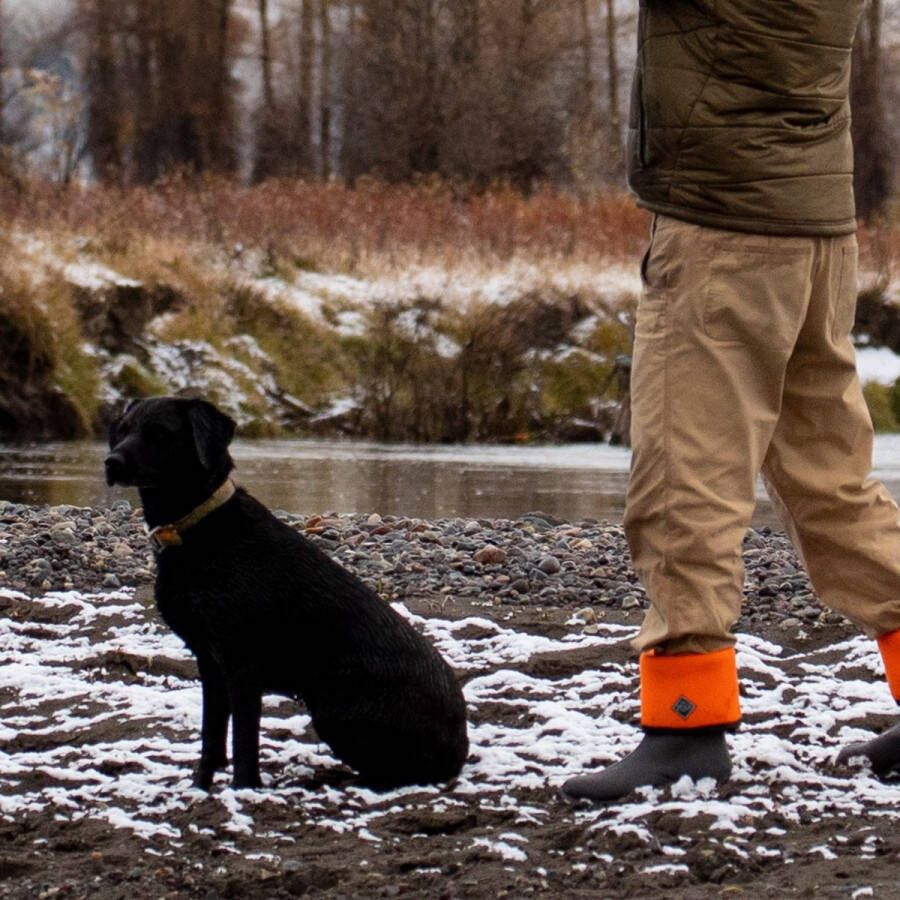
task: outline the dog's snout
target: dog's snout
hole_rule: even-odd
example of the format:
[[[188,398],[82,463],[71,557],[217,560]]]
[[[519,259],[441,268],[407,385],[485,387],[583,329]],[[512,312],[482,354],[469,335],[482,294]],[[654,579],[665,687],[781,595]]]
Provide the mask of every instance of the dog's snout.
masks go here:
[[[104,464],[107,484],[111,486],[122,481],[124,478],[127,470],[127,466],[124,454],[113,452],[106,457]]]

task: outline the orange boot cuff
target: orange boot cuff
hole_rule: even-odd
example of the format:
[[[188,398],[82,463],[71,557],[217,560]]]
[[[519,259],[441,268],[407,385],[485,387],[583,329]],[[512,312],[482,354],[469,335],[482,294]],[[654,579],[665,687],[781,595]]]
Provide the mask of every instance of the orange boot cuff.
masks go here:
[[[883,661],[888,685],[894,699],[900,702],[900,630],[895,630],[879,637],[877,642]]]
[[[675,729],[681,730],[736,725],[741,719],[735,651],[733,647],[708,653],[667,655],[651,651],[640,654],[641,697],[641,723],[644,728]],[[898,674],[900,678],[900,640],[897,642]]]

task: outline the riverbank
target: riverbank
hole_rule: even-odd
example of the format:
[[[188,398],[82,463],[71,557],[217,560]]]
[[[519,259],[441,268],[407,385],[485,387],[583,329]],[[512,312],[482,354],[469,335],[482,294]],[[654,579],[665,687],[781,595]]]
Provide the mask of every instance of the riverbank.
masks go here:
[[[190,391],[214,402],[233,417],[242,436],[340,436],[421,443],[627,440],[628,366],[640,282],[638,267],[650,220],[627,196],[613,192],[577,198],[564,192],[538,191],[526,197],[501,186],[483,193],[459,193],[458,186],[322,185],[287,182],[248,187],[215,179],[120,191],[86,188],[49,191],[35,184],[0,212],[0,441],[99,436],[129,398]],[[866,357],[860,375],[871,382],[866,396],[879,430],[897,430],[900,388],[890,392],[900,370],[900,308],[891,274],[900,255],[900,231],[861,229],[860,290],[855,336]]]
[[[0,213],[0,429],[0,439],[65,438],[100,434],[128,398],[190,390],[202,394],[233,416],[242,435],[348,435],[424,442],[605,436],[615,429],[621,390],[614,375],[615,359],[630,346],[630,320],[639,281],[636,263],[649,218],[619,192],[582,199],[545,190],[526,197],[502,186],[480,194],[460,194],[456,185],[400,187],[372,182],[355,188],[279,181],[249,188],[213,178],[199,185],[184,181],[142,190],[75,189],[48,194],[39,184]]]
[[[209,795],[191,789],[190,768],[199,750],[200,692],[193,658],[158,618],[151,597],[152,562],[139,513],[123,502],[106,509],[0,505],[0,898],[160,898],[339,896],[445,898],[599,896],[657,897],[664,889],[693,900],[718,892],[773,897],[893,897],[900,787],[879,783],[864,769],[834,766],[837,748],[894,720],[875,645],[815,606],[796,558],[783,535],[762,530],[747,534],[747,602],[737,635],[745,725],[729,739],[736,762],[732,782],[719,789],[703,782],[641,792],[626,802],[595,809],[573,809],[556,799],[555,788],[568,776],[618,759],[638,741],[636,666],[628,644],[643,613],[643,598],[631,570],[620,527],[590,520],[563,522],[535,513],[514,520],[416,519],[372,515],[283,518],[374,586],[438,646],[465,686],[472,752],[459,780],[450,786],[375,793],[361,788],[318,740],[302,705],[272,696],[264,704],[261,740],[262,791],[232,791],[223,772]]]

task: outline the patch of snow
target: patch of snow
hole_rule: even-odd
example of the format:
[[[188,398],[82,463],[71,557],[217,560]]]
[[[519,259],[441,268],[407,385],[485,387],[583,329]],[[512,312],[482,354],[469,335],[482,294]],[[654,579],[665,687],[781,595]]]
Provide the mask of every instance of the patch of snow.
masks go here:
[[[658,864],[647,866],[641,869],[642,874],[653,875],[657,874],[686,873],[690,871],[688,866],[683,864]]]
[[[359,402],[354,398],[348,396],[335,399],[326,409],[321,411],[311,418],[310,422],[320,422],[342,417],[351,412],[359,407]]]
[[[323,322],[322,310],[323,302],[322,297],[311,291],[295,284],[291,284],[279,278],[270,277],[261,279],[254,279],[248,283],[261,292],[265,297],[271,301],[283,303],[298,312],[318,322]]]
[[[459,837],[511,863],[527,861],[526,842],[514,826],[549,822],[560,813],[552,801],[553,788],[573,774],[619,759],[639,742],[637,667],[621,660],[620,646],[635,630],[602,622],[593,636],[576,630],[557,638],[525,633],[477,616],[459,620],[425,619],[395,607],[433,640],[452,666],[471,675],[464,690],[473,717],[470,727],[471,755],[459,779],[451,787],[409,788],[379,794],[353,785],[334,787],[321,781],[321,774],[341,767],[327,747],[311,738],[309,716],[291,703],[266,703],[261,732],[261,758],[266,791],[232,791],[227,772],[219,773],[210,796],[193,788],[190,771],[199,753],[200,691],[197,681],[140,667],[126,683],[105,672],[106,660],[117,655],[182,663],[191,657],[178,639],[151,619],[129,589],[102,593],[54,592],[33,598],[0,589],[5,604],[30,602],[55,612],[38,630],[10,617],[0,619],[0,689],[5,695],[3,738],[31,749],[0,756],[0,817],[10,820],[30,811],[49,813],[66,822],[90,816],[174,849],[181,837],[173,816],[199,803],[221,806],[226,831],[238,837],[258,830],[258,819],[277,806],[295,810],[301,822],[375,842],[392,839],[379,820],[402,811],[454,809],[477,797],[482,808],[514,812],[500,836]],[[676,860],[685,853],[677,837],[654,834],[646,823],[661,812],[710,820],[709,830],[740,858],[752,855],[759,825],[774,811],[791,824],[851,814],[900,821],[900,786],[881,783],[864,767],[829,773],[836,748],[863,734],[857,723],[868,714],[887,715],[894,705],[882,681],[876,644],[861,636],[799,654],[743,633],[737,641],[747,714],[761,712],[729,739],[734,755],[733,786],[724,799],[711,781],[684,779],[670,789],[646,789],[627,802],[571,813],[586,828],[632,836]],[[590,651],[598,665],[563,677],[540,677],[526,665],[536,654]],[[879,847],[871,834],[860,850],[872,856]],[[546,795],[548,803],[521,801],[531,791]],[[810,850],[828,859],[834,851],[823,844]],[[770,827],[765,833],[777,839],[784,830]],[[680,871],[680,861],[657,871]],[[774,851],[763,847],[755,855],[770,856]],[[58,739],[76,733],[77,742]]]
[[[857,369],[860,379],[864,383],[872,381],[883,384],[892,385],[900,376],[900,355],[886,347],[865,347],[856,351]]]
[[[524,850],[505,841],[501,840],[492,840],[488,838],[475,838],[472,842],[472,846],[478,848],[484,848],[490,852],[498,854],[501,858],[516,862],[523,862],[527,861],[528,857]]]
[[[90,260],[67,264],[62,270],[63,276],[69,283],[90,291],[101,291],[111,286],[132,287],[141,287],[141,282],[126,277],[104,265]]]

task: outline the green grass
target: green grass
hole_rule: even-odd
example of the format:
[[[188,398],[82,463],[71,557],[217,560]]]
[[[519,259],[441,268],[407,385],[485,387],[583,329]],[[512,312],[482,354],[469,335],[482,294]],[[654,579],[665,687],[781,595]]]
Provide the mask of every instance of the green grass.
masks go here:
[[[864,385],[863,391],[876,432],[895,432],[900,431],[900,422],[896,414],[896,400],[894,399],[899,391],[897,383],[892,387],[875,382],[869,382]]]

